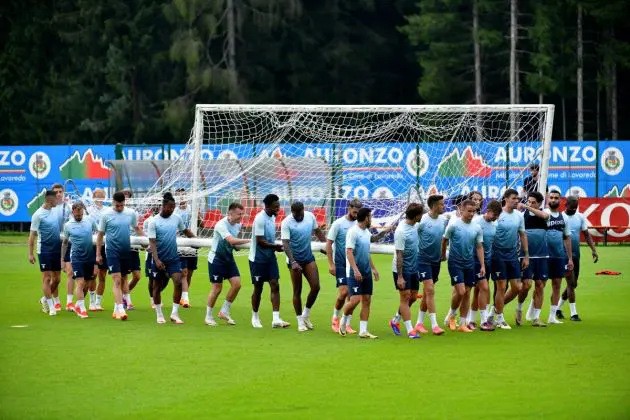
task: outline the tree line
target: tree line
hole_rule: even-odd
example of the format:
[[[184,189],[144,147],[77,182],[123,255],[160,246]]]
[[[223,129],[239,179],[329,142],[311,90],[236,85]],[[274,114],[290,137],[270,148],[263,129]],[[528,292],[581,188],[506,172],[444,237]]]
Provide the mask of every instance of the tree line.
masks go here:
[[[312,2],[304,0],[57,0],[53,1],[7,0],[0,7],[0,144],[178,143],[187,140],[192,124],[195,103],[362,104],[459,104],[556,103],[554,139],[630,138],[630,123],[619,117],[628,114],[630,51],[628,2],[624,0],[560,0],[549,2],[530,0],[323,0]]]

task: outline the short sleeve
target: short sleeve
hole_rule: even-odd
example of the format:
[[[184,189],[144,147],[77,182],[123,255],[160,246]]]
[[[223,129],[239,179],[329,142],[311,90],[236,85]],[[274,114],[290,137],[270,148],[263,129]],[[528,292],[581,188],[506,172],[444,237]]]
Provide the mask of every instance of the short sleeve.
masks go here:
[[[290,238],[290,229],[288,223],[290,219],[286,218],[282,221],[281,226],[281,239],[284,240],[289,240]]]
[[[566,216],[567,215],[562,214],[562,215],[564,222],[564,226],[563,233],[565,237],[569,237],[571,233],[570,231],[569,222]]]
[[[394,234],[394,244],[395,250],[405,251],[405,237],[403,232],[399,230],[396,230]]]
[[[314,230],[318,228],[317,221],[315,217],[312,213],[309,213],[312,221],[312,229]]]
[[[265,221],[260,212],[255,218],[254,223],[254,236],[264,236],[265,234]]]
[[[99,227],[98,229],[99,231],[104,233],[106,229],[106,214],[103,214],[99,222]]]
[[[143,230],[145,231],[149,230],[148,229],[149,224],[152,219],[151,218],[147,218],[143,223]]]
[[[481,227],[479,226],[477,226],[476,231],[477,232],[476,239],[476,243],[479,244],[483,243],[483,232]]]
[[[217,224],[215,228],[215,232],[219,234],[222,239],[225,239],[231,236],[232,236],[227,227],[227,222],[223,221]]]
[[[335,222],[334,222],[329,230],[327,234],[327,239],[333,242],[335,241],[338,233],[339,228],[339,224]]]
[[[149,223],[148,227],[148,231],[147,235],[149,239],[156,239],[156,232],[155,219],[152,219]]]
[[[448,224],[444,233],[443,237],[450,240],[452,236],[452,234],[455,228],[455,224]]]
[[[69,232],[68,223],[64,223],[63,228],[63,234],[66,239],[69,239]]]
[[[586,218],[583,214],[579,214],[580,220],[580,231],[587,231],[588,229],[588,225],[586,219]]]
[[[41,220],[41,215],[39,212],[35,212],[32,217],[30,230],[34,232],[38,232]]]
[[[347,234],[346,237],[346,248],[354,249],[356,246],[356,242],[357,238],[356,231],[355,229],[350,229]]]
[[[132,215],[130,225],[132,228],[136,229],[138,225],[138,217],[136,212],[134,211],[133,210]]]
[[[178,230],[180,231],[184,231],[186,228],[184,223],[182,217],[178,216]]]
[[[98,226],[96,222],[92,219],[91,222],[91,228],[92,232],[96,232],[98,230]]]
[[[518,231],[521,232],[525,232],[525,226],[524,217],[522,213],[516,213],[518,214],[519,222]]]

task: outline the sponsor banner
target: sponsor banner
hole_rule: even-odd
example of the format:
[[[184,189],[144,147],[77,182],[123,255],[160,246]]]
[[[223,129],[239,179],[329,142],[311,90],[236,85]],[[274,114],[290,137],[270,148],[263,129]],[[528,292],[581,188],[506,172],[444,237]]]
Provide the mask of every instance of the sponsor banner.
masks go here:
[[[325,143],[282,143],[273,147],[263,143],[211,145],[202,147],[202,158],[206,160],[225,159],[245,159],[260,156],[319,158],[329,164],[337,182],[335,188],[343,199],[359,198],[365,200],[386,199],[394,197],[412,198],[419,193],[424,196],[434,192],[447,191],[451,194],[463,194],[478,189],[487,198],[498,198],[509,184],[521,188],[524,177],[528,175],[526,164],[540,157],[540,149],[524,143],[514,143],[508,147],[501,143],[468,144],[464,143],[417,143],[401,141],[397,142],[346,143],[342,146]],[[27,221],[42,201],[41,192],[55,183],[72,179],[78,188],[74,193],[90,197],[95,188],[102,187],[108,188],[113,174],[106,161],[115,158],[114,145],[95,146],[0,146],[0,221]],[[552,143],[548,181],[549,187],[560,190],[563,195],[618,197],[630,198],[630,164],[625,166],[625,156],[630,156],[630,142],[559,141]],[[123,155],[126,160],[162,160],[165,156],[175,159],[186,155],[185,144],[165,146],[161,145],[124,148]],[[319,202],[331,194],[322,184],[311,185],[298,174],[291,181],[293,198],[311,202]],[[272,186],[280,192],[288,189],[285,178],[281,177]]]
[[[579,210],[587,219],[588,225],[596,227],[605,226],[613,226],[618,228],[610,229],[599,228],[589,230],[595,241],[603,241],[604,231],[606,230],[608,242],[625,242],[630,240],[630,198],[582,198],[579,203]]]

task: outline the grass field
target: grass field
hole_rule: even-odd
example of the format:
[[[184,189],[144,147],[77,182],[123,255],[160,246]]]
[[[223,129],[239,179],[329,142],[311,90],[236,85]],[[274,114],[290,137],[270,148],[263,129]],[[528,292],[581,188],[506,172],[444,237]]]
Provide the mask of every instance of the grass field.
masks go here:
[[[232,311],[238,326],[210,328],[202,324],[209,285],[203,260],[191,288],[191,309],[183,310],[184,326],[156,325],[143,280],[133,294],[136,307],[126,323],[110,319],[112,304],[110,284],[105,299],[106,311],[84,320],[65,312],[52,319],[39,311],[40,282],[37,267],[28,265],[25,245],[1,245],[2,275],[0,317],[0,419],[69,418],[215,418],[529,418],[630,418],[630,338],[625,309],[630,301],[630,284],[626,281],[630,266],[629,249],[624,247],[600,248],[601,260],[595,267],[583,249],[582,277],[578,291],[578,309],[584,321],[537,329],[528,326],[490,333],[456,334],[412,340],[393,336],[386,323],[396,308],[397,295],[392,286],[390,256],[376,256],[376,264],[384,278],[375,287],[370,329],[380,340],[368,341],[332,334],[329,324],[336,287],[321,263],[322,290],[313,312],[315,331],[297,334],[290,299],[290,287],[285,266],[281,264],[282,316],[293,323],[291,330],[272,330],[268,288],[261,308],[264,330],[253,330],[249,324],[251,287],[247,278]],[[437,288],[438,320],[444,318],[451,286],[444,274]],[[594,276],[596,268],[624,272],[620,277]],[[513,324],[514,303],[509,305],[506,318]],[[245,256],[239,258],[241,273],[247,273]],[[65,302],[65,275],[60,294]],[[548,298],[542,315],[547,318]]]

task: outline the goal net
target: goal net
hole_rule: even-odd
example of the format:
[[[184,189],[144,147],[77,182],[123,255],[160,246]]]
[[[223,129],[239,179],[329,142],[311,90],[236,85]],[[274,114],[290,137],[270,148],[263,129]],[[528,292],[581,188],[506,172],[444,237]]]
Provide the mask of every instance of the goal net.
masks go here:
[[[439,193],[448,198],[475,190],[481,191],[485,198],[498,198],[506,188],[521,188],[529,163],[541,162],[541,191],[545,190],[553,115],[553,105],[439,106],[291,106],[269,105],[197,105],[194,126],[185,149],[135,205],[142,217],[156,211],[165,191],[180,192],[180,200],[187,202],[192,214],[191,228],[202,238],[210,238],[216,222],[226,215],[229,204],[235,200],[246,208],[241,234],[250,236],[254,215],[261,210],[264,196],[273,192],[281,198],[281,209],[277,224],[290,212],[290,204],[295,201],[303,202],[307,210],[312,211],[324,229],[346,212],[348,201],[356,197],[373,210],[373,226],[377,228],[389,225],[399,219],[408,203],[425,200],[429,195]]]

